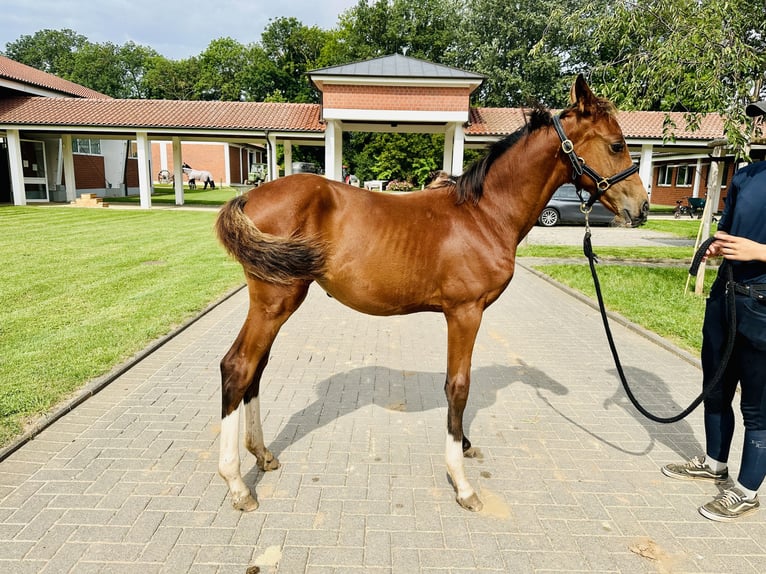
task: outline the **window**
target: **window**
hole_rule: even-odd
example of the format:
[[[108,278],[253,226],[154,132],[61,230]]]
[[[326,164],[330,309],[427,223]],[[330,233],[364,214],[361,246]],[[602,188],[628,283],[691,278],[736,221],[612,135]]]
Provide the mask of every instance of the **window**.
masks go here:
[[[101,151],[100,140],[90,139],[74,139],[72,145],[73,153],[92,155],[101,155]]]
[[[673,166],[663,165],[658,167],[657,184],[659,186],[672,186],[672,178]]]
[[[676,187],[689,187],[693,184],[694,172],[693,166],[689,165],[682,165],[678,167],[676,177]]]

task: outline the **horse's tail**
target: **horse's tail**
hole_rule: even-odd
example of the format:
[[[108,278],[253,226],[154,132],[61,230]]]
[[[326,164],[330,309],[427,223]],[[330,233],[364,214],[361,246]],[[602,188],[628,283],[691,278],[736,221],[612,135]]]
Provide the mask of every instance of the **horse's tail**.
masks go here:
[[[232,199],[223,207],[218,216],[216,224],[216,231],[219,239],[229,254],[241,263],[247,275],[269,283],[282,284],[289,284],[296,280],[312,280],[322,275],[325,263],[323,246],[320,240],[296,236],[290,237],[281,237],[261,232],[244,212],[244,206],[247,201],[247,194]]]

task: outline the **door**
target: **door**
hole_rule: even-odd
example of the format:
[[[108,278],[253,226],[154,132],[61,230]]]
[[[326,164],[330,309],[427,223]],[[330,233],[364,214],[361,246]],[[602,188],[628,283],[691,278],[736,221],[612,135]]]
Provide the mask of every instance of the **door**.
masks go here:
[[[43,142],[30,140],[21,140],[21,152],[25,190],[26,197],[27,201],[48,201],[48,183],[46,173],[45,151]]]

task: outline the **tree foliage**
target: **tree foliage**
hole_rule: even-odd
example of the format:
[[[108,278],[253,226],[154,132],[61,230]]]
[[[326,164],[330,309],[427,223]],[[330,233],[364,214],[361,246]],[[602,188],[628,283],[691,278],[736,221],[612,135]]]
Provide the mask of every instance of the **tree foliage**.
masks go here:
[[[603,94],[625,109],[686,112],[687,124],[694,127],[702,113],[717,112],[725,118],[727,136],[738,151],[746,145],[742,127],[746,122],[744,110],[747,103],[764,97],[764,79],[766,75],[766,7],[762,0],[600,0],[585,4],[570,14],[560,16],[569,23],[570,39],[581,61],[580,67],[590,67],[592,81]]]
[[[692,128],[703,113],[716,112],[724,116],[730,141],[740,150],[746,143],[744,108],[749,101],[766,97],[766,8],[762,0],[514,0],[361,0],[343,13],[332,31],[303,25],[296,17],[271,19],[257,42],[245,45],[226,37],[213,40],[201,54],[173,62],[148,47],[132,44],[93,43],[70,29],[40,31],[6,44],[6,56],[118,98],[138,98],[318,102],[319,93],[308,82],[307,72],[319,68],[398,53],[483,74],[487,81],[471,96],[473,105],[495,107],[524,106],[536,100],[554,108],[566,105],[572,76],[584,71],[597,91],[613,100],[620,108],[684,112]],[[421,173],[434,161],[442,163],[435,151],[421,148],[428,137],[371,134],[350,137],[345,158],[371,177],[380,178],[385,174],[419,179],[406,157],[421,153]],[[362,151],[363,144],[380,152]],[[384,151],[383,143],[398,150]]]

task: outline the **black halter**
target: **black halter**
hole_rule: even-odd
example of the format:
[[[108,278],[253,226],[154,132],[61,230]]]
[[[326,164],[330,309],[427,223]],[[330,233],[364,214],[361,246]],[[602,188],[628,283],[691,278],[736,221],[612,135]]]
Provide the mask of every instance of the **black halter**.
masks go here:
[[[567,138],[560,120],[560,115],[553,117],[553,124],[561,141],[561,147],[563,152],[568,155],[573,167],[573,181],[584,174],[590,177],[596,184],[596,193],[592,194],[587,202],[584,202],[586,210],[591,208],[596,201],[613,185],[627,178],[639,170],[639,166],[635,164],[619,173],[608,178],[604,178],[593,169],[586,164],[585,160],[577,155],[574,150],[574,144]],[[581,190],[581,186],[577,184],[577,191],[582,201]]]

